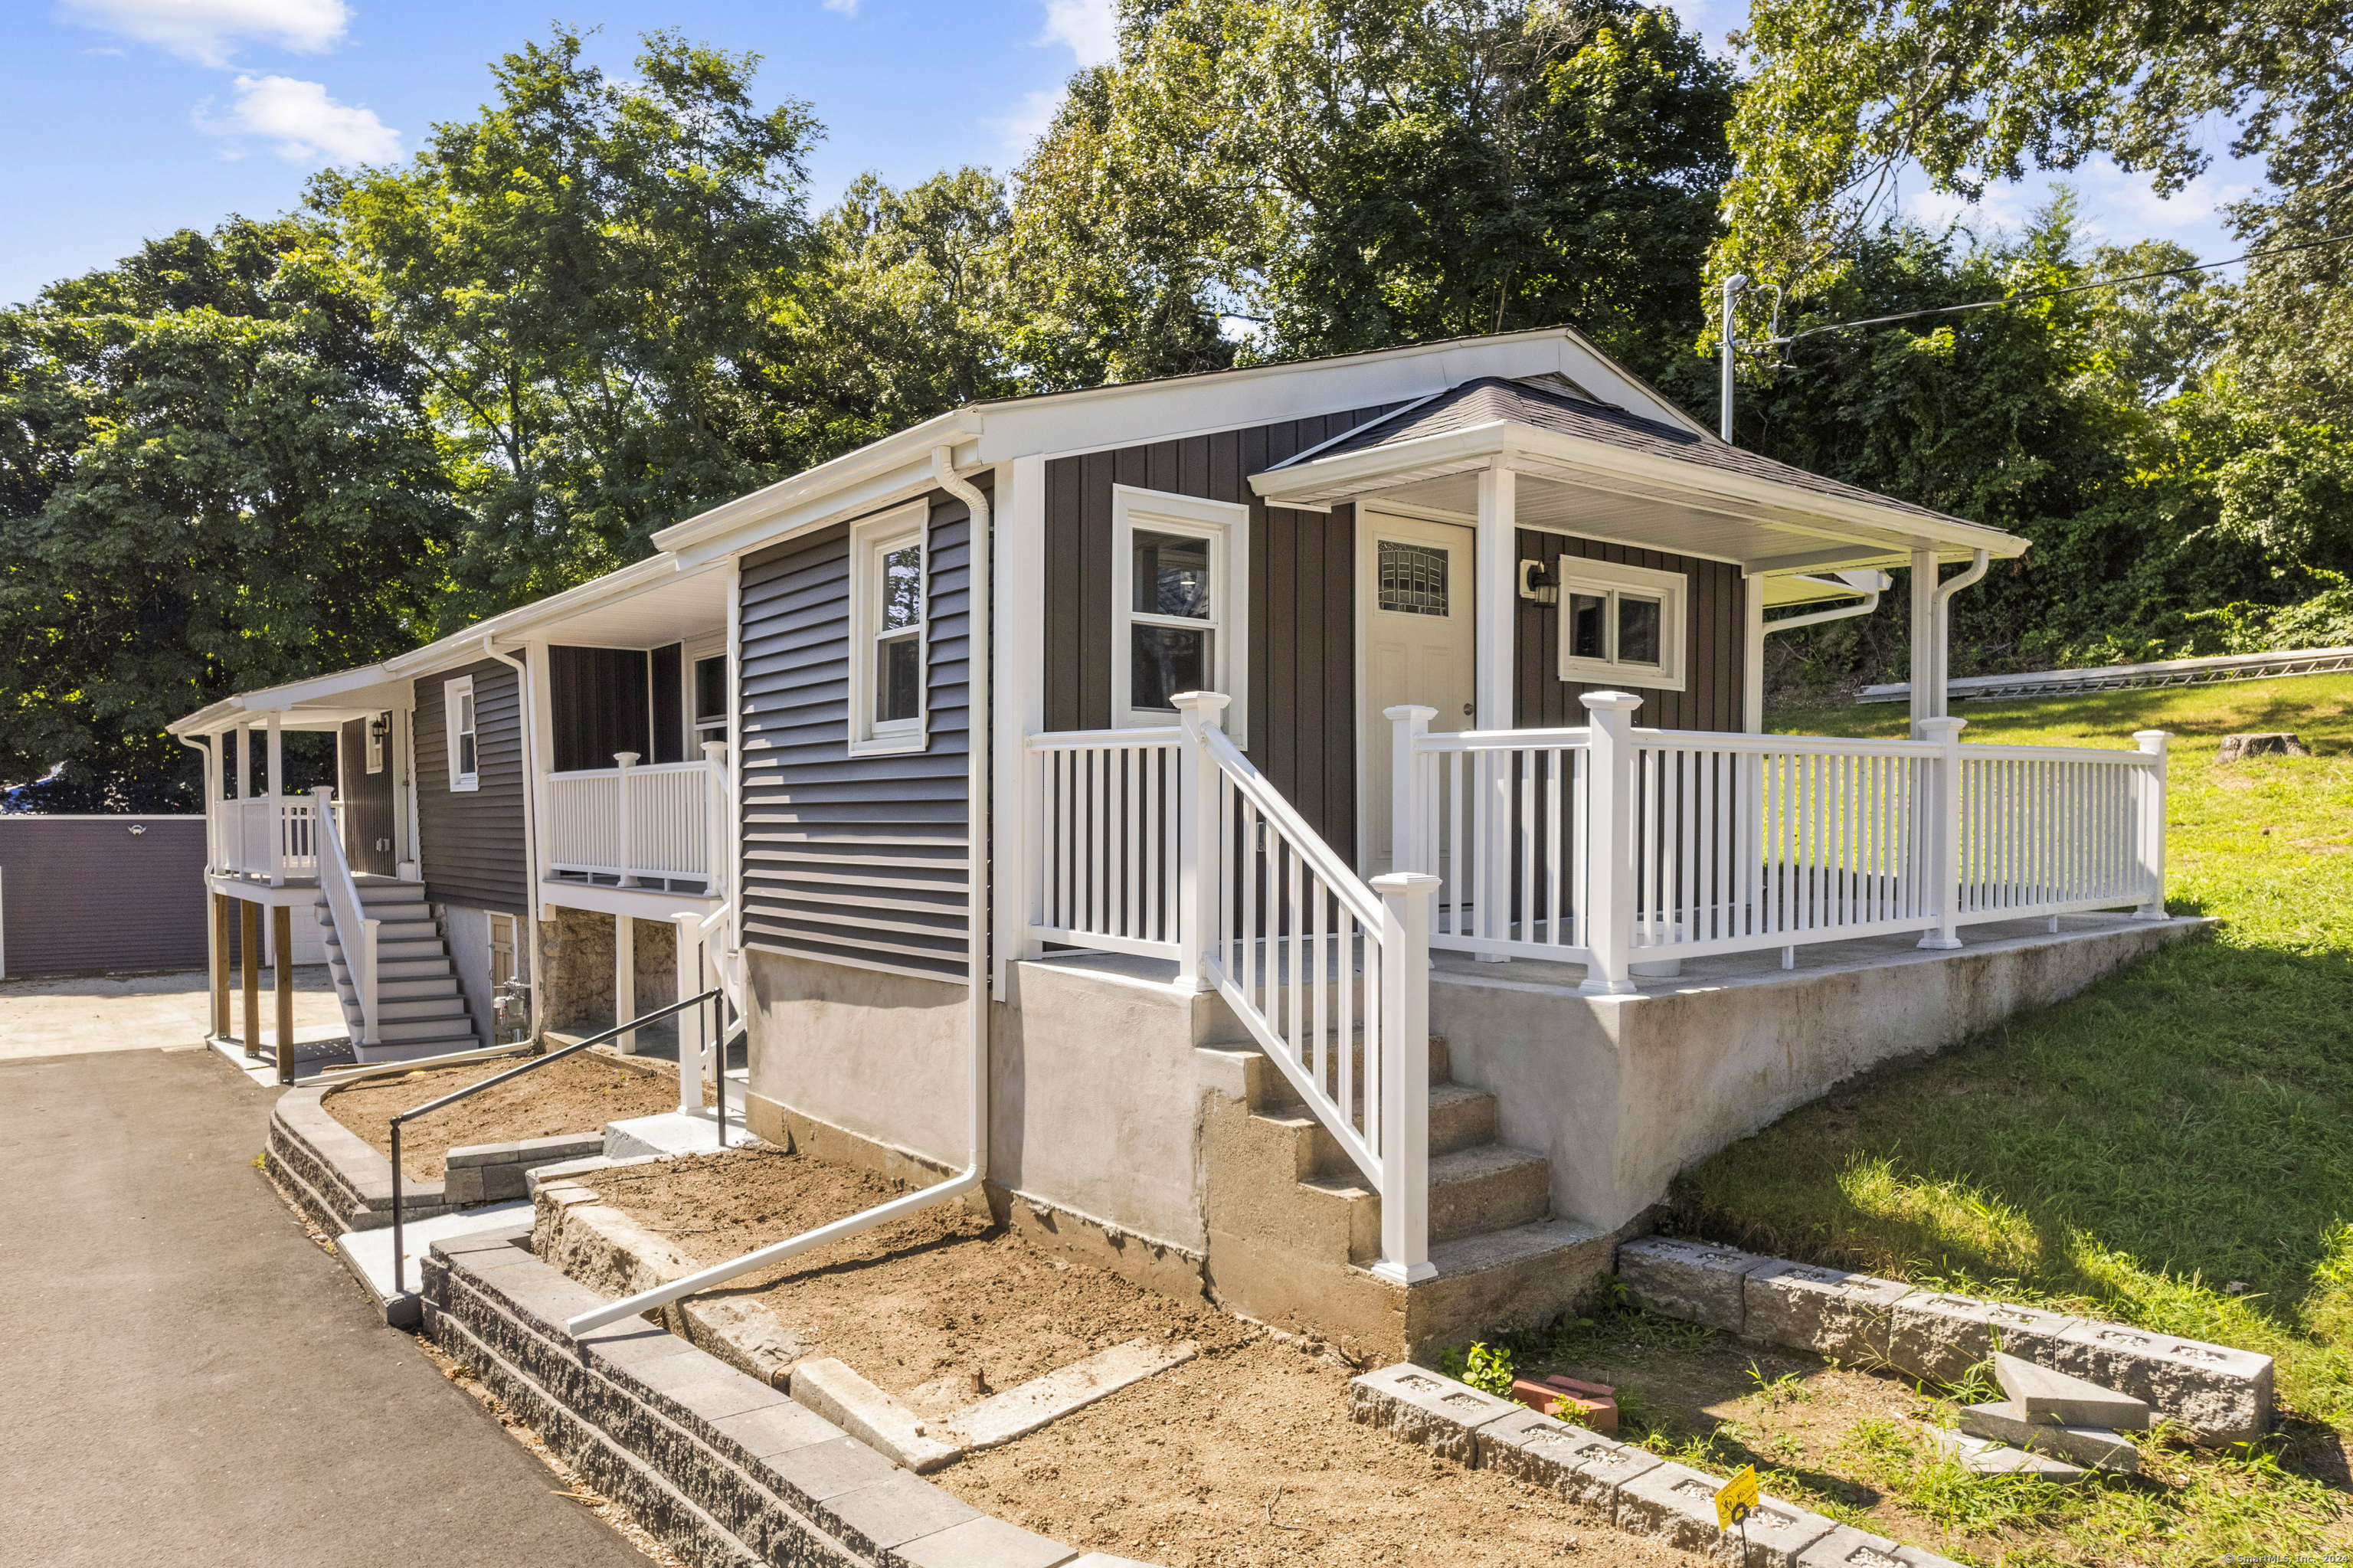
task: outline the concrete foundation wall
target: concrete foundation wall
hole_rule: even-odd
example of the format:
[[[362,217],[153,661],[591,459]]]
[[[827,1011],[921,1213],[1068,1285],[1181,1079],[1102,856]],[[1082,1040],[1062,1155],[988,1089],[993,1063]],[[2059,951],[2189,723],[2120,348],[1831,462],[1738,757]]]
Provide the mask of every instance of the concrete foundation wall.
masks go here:
[[[1993,936],[1976,930],[1959,952],[1921,953],[1908,938],[1841,945],[1834,963],[1815,948],[1795,971],[1691,976],[1626,997],[1583,997],[1556,965],[1444,963],[1431,975],[1431,1029],[1448,1038],[1457,1079],[1495,1092],[1502,1141],[1550,1158],[1555,1213],[1602,1229],[1616,1229],[1663,1198],[1676,1172],[1825,1092],[1834,1084],[1889,1058],[1946,1048],[2019,1011],[2064,999],[2127,960],[2203,927],[2197,921],[2149,924],[2084,916],[2062,934]]]
[[[993,1008],[990,1183],[1152,1242],[1198,1255],[1206,1242],[1199,1179],[1199,1074],[1195,1047],[1236,1037],[1224,1004],[1212,997],[1180,997],[1166,986],[1072,962],[1012,965],[1007,1001]],[[962,1168],[966,1157],[967,994],[964,986],[858,969],[754,950],[746,954],[755,1000],[749,1023],[750,1091],[792,1118],[803,1118],[944,1171]]]

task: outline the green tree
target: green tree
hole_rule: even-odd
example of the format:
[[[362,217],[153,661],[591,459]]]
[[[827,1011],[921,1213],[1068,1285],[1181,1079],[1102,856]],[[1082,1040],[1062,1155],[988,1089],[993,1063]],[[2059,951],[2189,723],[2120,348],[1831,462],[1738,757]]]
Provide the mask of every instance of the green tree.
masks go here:
[[[1219,359],[1208,325],[1221,314],[1252,323],[1240,351],[1249,358],[1282,358],[1358,350],[1396,343],[1572,321],[1642,369],[1683,351],[1700,325],[1696,299],[1728,158],[1723,135],[1731,79],[1668,11],[1609,1],[1460,0],[1432,6],[1398,0],[1182,0],[1126,10],[1119,60],[1073,81],[1071,99],[1019,176],[1013,286],[1034,305],[1039,340],[1023,353],[1052,377],[1209,367]]]
[[[805,155],[818,130],[802,103],[758,109],[750,91],[757,57],[728,54],[662,32],[646,36],[632,80],[617,82],[583,60],[584,35],[563,27],[496,64],[497,99],[473,121],[438,124],[410,164],[317,176],[310,201],[337,228],[387,342],[409,356],[423,380],[470,517],[450,568],[457,591],[445,603],[441,629],[572,585],[645,555],[652,531],[807,461],[826,423],[796,400],[782,355],[808,254]]]
[[[195,801],[191,755],[164,734],[164,724],[223,694],[372,661],[412,645],[427,613],[455,521],[433,436],[409,368],[382,355],[364,304],[314,229],[300,222],[230,220],[209,236],[185,230],[152,242],[116,267],[53,285],[0,317],[0,782],[24,784],[63,764],[64,803],[86,809],[146,809]]]

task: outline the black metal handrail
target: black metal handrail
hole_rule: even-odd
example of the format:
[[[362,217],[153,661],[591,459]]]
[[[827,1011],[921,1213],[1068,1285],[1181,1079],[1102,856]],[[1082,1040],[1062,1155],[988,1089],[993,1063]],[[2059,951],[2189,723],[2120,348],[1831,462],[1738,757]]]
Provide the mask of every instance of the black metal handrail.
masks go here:
[[[406,1296],[402,1202],[401,1128],[405,1124],[562,1059],[706,1002],[711,1004],[719,1140],[720,1150],[727,1149],[725,1097],[726,1038],[723,987],[713,987],[699,994],[647,1013],[598,1034],[533,1059],[515,1067],[390,1118],[393,1215],[393,1297]],[[681,1069],[683,1074],[684,1040],[681,1040]]]

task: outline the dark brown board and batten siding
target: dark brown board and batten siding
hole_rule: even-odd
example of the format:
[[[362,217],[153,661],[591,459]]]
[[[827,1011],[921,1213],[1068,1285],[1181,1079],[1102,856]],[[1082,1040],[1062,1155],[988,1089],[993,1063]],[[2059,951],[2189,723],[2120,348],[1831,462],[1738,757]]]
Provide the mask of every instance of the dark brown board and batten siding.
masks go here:
[[[1249,489],[1248,477],[1399,406],[1386,405],[1056,460],[1047,463],[1044,710],[1048,730],[1108,728],[1112,713],[1113,486],[1121,484],[1250,506],[1248,755],[1326,841],[1352,855],[1356,841],[1355,516],[1349,506],[1327,514],[1269,507]]]
[[[522,754],[518,673],[500,662],[485,661],[416,680],[414,725],[421,866],[428,901],[515,914],[526,914],[528,897]],[[446,682],[471,675],[476,713],[478,789],[463,792],[450,791],[443,698]]]
[[[1736,732],[1742,726],[1743,581],[1737,566],[1523,528],[1517,532],[1519,559],[1541,559],[1550,571],[1565,555],[1682,574],[1688,579],[1685,627],[1686,683],[1683,692],[1627,687],[1644,698],[1632,721],[1641,727]],[[1514,724],[1522,727],[1582,726],[1589,716],[1577,698],[1586,692],[1610,689],[1608,683],[1565,682],[1559,678],[1560,607],[1517,599]]]
[[[746,946],[796,957],[961,983],[966,977],[970,514],[964,503],[934,492],[929,514],[930,584],[925,750],[872,757],[849,755],[849,524],[838,524],[744,557],[741,573],[744,932]]]

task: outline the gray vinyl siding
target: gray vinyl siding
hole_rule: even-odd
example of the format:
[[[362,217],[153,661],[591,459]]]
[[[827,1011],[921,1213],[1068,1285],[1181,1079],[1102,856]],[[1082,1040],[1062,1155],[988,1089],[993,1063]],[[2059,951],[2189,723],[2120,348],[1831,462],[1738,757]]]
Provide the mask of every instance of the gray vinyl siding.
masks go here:
[[[428,901],[524,915],[528,900],[522,732],[518,673],[500,662],[486,661],[418,679],[415,683],[415,744],[421,866]],[[444,683],[470,674],[474,682],[479,789],[455,793],[448,789],[448,741],[444,715]]]
[[[1112,709],[1113,487],[1123,484],[1250,506],[1248,755],[1329,843],[1353,846],[1356,835],[1354,509],[1343,505],[1328,514],[1270,507],[1250,491],[1247,478],[1400,405],[1383,405],[1266,425],[1057,459],[1047,463],[1044,705],[1049,731],[1109,727]]]
[[[366,771],[366,720],[353,720],[342,726],[338,742],[338,795],[344,804],[343,823],[346,857],[355,873],[389,876],[395,874],[395,795],[389,737],[385,746],[385,766],[374,773]]]
[[[928,516],[931,577],[925,688],[927,747],[923,751],[859,758],[849,754],[849,524],[836,525],[745,557],[741,571],[741,701],[744,933],[746,946],[817,960],[955,982],[966,979],[970,515],[963,503],[935,492]]]
[[[1689,585],[1685,614],[1685,690],[1679,692],[1627,687],[1644,700],[1632,717],[1641,727],[1738,732],[1742,726],[1745,587],[1737,566],[1543,532],[1522,529],[1517,534],[1519,559],[1542,559],[1550,569],[1564,556],[1594,559],[1684,575]],[[1585,692],[1610,689],[1606,683],[1563,682],[1558,675],[1560,607],[1516,601],[1515,723],[1524,727],[1577,726],[1587,723],[1588,714],[1577,699]]]
[[[201,817],[91,818],[0,815],[0,960],[7,976],[204,968],[207,956],[205,820]]]

